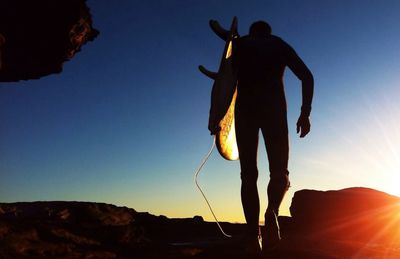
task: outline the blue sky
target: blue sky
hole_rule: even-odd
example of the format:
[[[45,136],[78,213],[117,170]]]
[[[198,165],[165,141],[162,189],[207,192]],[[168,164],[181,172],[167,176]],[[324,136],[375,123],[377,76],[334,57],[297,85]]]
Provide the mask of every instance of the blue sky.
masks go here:
[[[212,219],[192,181],[194,171],[212,143],[207,128],[211,81],[198,72],[197,66],[201,64],[216,70],[224,43],[209,30],[208,19],[217,19],[223,26],[228,26],[234,14],[238,17],[240,34],[245,35],[250,24],[257,20],[267,20],[271,25],[274,33],[292,45],[315,75],[315,92],[312,116],[312,132],[304,139],[299,139],[295,132],[295,124],[300,110],[301,92],[300,83],[288,69],[285,78],[291,146],[289,166],[292,187],[283,204],[282,212],[287,215],[291,197],[295,191],[306,188],[326,190],[357,186],[371,187],[399,195],[398,189],[400,162],[400,128],[397,122],[399,117],[400,47],[400,33],[398,18],[400,2],[394,1],[343,1],[135,1],[88,1],[95,25],[101,33],[96,40],[87,44],[71,61],[65,63],[63,73],[36,80],[14,83],[1,83],[0,91],[0,202],[44,200],[78,200],[106,202],[173,217],[188,217],[199,215]],[[200,177],[200,181],[222,221],[243,221],[239,193],[240,187],[239,162],[226,162],[215,151]],[[265,148],[261,145],[259,149],[259,190],[264,208],[268,166],[265,156]]]

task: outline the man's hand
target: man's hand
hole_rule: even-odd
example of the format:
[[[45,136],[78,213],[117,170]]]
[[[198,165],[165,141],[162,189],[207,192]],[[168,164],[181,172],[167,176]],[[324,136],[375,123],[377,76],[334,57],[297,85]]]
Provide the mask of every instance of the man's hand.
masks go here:
[[[297,133],[300,133],[300,137],[302,138],[306,136],[310,131],[310,122],[308,116],[302,115],[301,114],[298,120],[296,126],[297,124]]]

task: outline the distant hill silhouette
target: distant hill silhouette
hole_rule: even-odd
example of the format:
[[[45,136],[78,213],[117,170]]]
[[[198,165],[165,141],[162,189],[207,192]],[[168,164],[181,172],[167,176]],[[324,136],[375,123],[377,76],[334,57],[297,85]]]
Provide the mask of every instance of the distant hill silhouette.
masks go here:
[[[57,201],[49,202],[0,203],[0,258],[148,258],[248,258],[241,247],[240,234],[244,228],[243,224],[222,223],[225,231],[233,235],[231,239],[223,237],[214,222],[204,222],[200,216],[186,219],[171,219],[164,216],[156,216],[131,209],[102,203]],[[292,217],[280,217],[283,237],[283,241],[272,256],[278,258],[400,258],[399,243],[399,198],[375,190],[363,188],[352,188],[336,191],[326,191],[303,190],[295,193],[291,207]]]

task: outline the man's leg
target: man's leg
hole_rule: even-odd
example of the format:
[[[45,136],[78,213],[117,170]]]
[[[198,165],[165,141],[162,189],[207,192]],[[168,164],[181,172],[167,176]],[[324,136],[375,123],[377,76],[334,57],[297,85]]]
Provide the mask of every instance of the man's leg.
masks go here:
[[[257,162],[258,135],[259,129],[253,120],[247,116],[236,115],[235,122],[236,137],[238,146],[241,170],[241,196],[244,213],[247,224],[249,237],[257,238],[259,233],[259,213],[260,209],[258,192],[257,187],[257,179],[258,177]]]
[[[286,115],[282,116],[273,117],[270,124],[262,128],[262,132],[263,134],[268,156],[270,173],[270,179],[267,190],[268,198],[268,207],[265,214],[265,228],[266,226],[265,239],[262,245],[269,246],[275,246],[280,239],[279,225],[277,220],[278,218],[280,205],[289,186],[288,169],[287,171],[288,163],[288,157],[289,149],[287,124]]]

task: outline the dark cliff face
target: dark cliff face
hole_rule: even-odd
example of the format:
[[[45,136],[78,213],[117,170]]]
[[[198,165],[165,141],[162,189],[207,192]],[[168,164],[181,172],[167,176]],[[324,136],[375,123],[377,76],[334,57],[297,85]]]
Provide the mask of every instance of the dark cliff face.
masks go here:
[[[33,1],[29,0],[1,0],[0,6],[0,82],[9,82],[22,80],[35,79],[51,74],[61,72],[63,63],[73,57],[76,52],[80,51],[82,45],[89,41],[91,41],[98,35],[98,31],[92,27],[92,19],[84,0],[37,0]]]
[[[326,191],[304,190],[296,192],[293,198],[290,209],[294,226],[298,232],[304,235],[311,235],[346,240],[372,241],[375,242],[394,242],[400,244],[400,198],[368,188],[349,188],[336,191]]]

